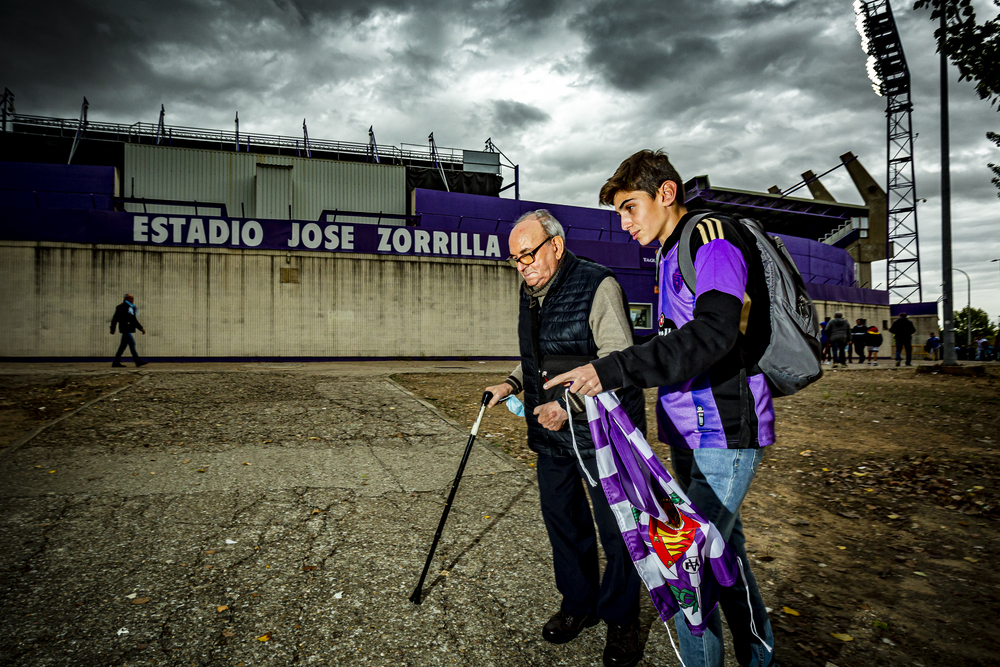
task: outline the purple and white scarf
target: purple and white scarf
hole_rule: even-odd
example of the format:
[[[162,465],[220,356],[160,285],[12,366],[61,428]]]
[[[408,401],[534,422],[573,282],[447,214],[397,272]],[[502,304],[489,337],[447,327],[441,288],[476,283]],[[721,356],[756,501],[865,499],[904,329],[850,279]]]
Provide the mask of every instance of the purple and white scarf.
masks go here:
[[[737,578],[738,561],[717,528],[701,515],[678,484],[664,468],[640,432],[633,424],[613,392],[605,392],[585,401],[590,431],[593,438],[601,484],[614,514],[631,557],[664,624],[681,610],[693,635],[700,636],[705,632],[709,616],[718,605],[718,586],[732,586]],[[597,485],[587,474],[591,486]]]

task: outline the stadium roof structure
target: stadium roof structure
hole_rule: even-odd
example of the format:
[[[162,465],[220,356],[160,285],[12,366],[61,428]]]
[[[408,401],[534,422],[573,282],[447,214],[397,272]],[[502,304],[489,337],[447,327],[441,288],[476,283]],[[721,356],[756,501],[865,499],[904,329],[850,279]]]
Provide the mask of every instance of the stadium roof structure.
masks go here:
[[[708,209],[755,219],[762,223],[767,232],[817,240],[821,240],[830,233],[840,228],[855,218],[867,218],[869,214],[868,206],[847,204],[837,202],[790,197],[779,193],[765,193],[716,187],[711,185],[708,175],[694,177],[685,183],[685,196],[687,209]]]

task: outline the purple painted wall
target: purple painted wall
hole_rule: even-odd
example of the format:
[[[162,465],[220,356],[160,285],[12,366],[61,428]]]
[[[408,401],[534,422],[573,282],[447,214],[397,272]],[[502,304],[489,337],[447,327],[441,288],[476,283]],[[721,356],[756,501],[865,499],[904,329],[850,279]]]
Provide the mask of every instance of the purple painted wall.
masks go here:
[[[655,248],[641,248],[621,229],[619,216],[612,210],[587,208],[418,189],[415,198],[415,214],[421,215],[421,226],[426,228],[486,231],[506,235],[516,219],[526,212],[542,208],[547,209],[563,224],[567,234],[567,246],[576,254],[593,260],[615,270],[631,302],[656,303],[653,290],[655,263]],[[780,235],[788,249],[815,299],[877,304],[888,304],[888,293],[854,287],[854,261],[845,250],[807,239]]]
[[[0,162],[0,207],[112,210],[111,196],[115,196],[115,168],[107,166],[65,165],[7,162]]]

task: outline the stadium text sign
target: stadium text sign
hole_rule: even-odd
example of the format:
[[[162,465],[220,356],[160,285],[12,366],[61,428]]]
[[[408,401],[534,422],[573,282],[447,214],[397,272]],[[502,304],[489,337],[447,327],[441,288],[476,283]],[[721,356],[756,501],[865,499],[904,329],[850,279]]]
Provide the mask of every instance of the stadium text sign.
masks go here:
[[[248,220],[166,215],[143,215],[132,215],[131,242],[141,244],[198,247],[225,247],[282,250],[296,249],[300,250],[464,257],[502,260],[504,256],[499,234],[444,230],[428,230],[409,227],[271,220]]]

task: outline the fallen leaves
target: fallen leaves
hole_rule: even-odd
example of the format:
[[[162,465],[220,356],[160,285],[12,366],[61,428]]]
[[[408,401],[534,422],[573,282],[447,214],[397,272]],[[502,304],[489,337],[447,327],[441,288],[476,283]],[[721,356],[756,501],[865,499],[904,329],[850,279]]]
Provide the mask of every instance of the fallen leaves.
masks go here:
[[[830,633],[832,637],[833,637],[844,642],[849,642],[855,640],[851,635],[843,633]]]
[[[151,597],[137,597],[133,599],[132,598],[131,603],[134,604],[145,604],[151,601]]]
[[[221,613],[228,610],[230,608],[226,605],[219,605],[221,606],[217,606],[217,613]]]
[[[800,616],[800,613],[796,610],[786,606],[785,605],[782,609],[782,610],[785,614],[793,616]]]
[[[235,636],[235,631],[231,629],[227,629],[222,632],[223,636],[227,638],[231,638]]]
[[[257,638],[258,641],[265,642],[270,641],[271,637],[272,639],[272,634],[269,632]]]

